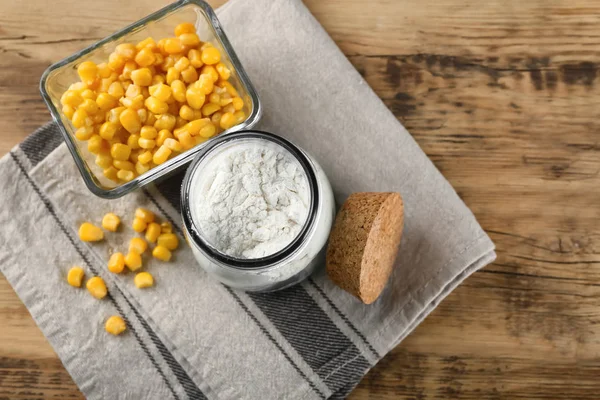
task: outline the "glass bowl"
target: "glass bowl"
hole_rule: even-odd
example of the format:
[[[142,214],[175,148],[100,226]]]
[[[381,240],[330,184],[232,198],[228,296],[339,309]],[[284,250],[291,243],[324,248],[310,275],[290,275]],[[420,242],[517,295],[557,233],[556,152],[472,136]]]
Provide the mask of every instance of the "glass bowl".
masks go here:
[[[158,11],[71,56],[51,66],[43,73],[40,83],[40,90],[54,120],[59,126],[67,145],[88,188],[97,196],[112,199],[120,197],[151,182],[167,177],[176,170],[188,164],[201,149],[218,137],[250,128],[256,124],[260,118],[262,111],[258,95],[225,34],[212,8],[203,0],[181,0]],[[80,81],[76,68],[81,62],[89,60],[99,63],[105,62],[118,44],[125,42],[138,42],[150,36],[157,40],[166,37],[172,37],[174,27],[183,22],[193,22],[202,41],[209,42],[221,52],[223,62],[231,71],[230,81],[244,101],[244,110],[247,117],[245,121],[157,166],[128,182],[119,184],[104,177],[102,169],[94,163],[95,156],[87,150],[87,142],[80,141],[74,135],[76,130],[69,120],[62,112],[60,98],[72,83]]]

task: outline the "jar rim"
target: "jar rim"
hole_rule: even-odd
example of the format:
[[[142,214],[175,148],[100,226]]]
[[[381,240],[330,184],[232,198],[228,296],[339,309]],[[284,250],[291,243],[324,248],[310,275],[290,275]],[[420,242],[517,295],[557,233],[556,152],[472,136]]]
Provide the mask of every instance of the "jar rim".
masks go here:
[[[247,270],[252,269],[261,269],[275,265],[292,255],[305,241],[309,235],[315,222],[318,208],[320,194],[316,175],[313,165],[301,149],[291,142],[273,133],[257,130],[244,130],[216,139],[209,145],[200,151],[187,170],[182,184],[181,195],[181,210],[185,230],[189,240],[193,242],[206,255],[228,267]],[[191,185],[195,172],[202,161],[214,151],[228,143],[244,139],[260,139],[272,142],[284,148],[299,162],[306,175],[311,196],[309,212],[301,230],[287,246],[277,252],[261,258],[246,259],[230,256],[217,249],[206,240],[192,217],[190,198]]]

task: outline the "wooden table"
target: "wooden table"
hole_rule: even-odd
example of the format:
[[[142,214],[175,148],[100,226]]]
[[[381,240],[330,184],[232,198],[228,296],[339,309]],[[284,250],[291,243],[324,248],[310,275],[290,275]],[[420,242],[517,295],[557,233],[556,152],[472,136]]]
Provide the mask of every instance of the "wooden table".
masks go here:
[[[375,367],[351,395],[352,399],[420,399],[449,398],[472,399],[599,399],[600,383],[600,126],[598,119],[600,103],[600,2],[591,0],[516,0],[498,1],[446,0],[441,1],[401,0],[306,0],[307,5],[378,94],[403,123],[459,193],[497,245],[498,261],[474,275],[449,296],[409,337]],[[2,155],[50,117],[38,93],[39,76],[47,66],[167,3],[163,0],[139,0],[128,4],[115,0],[32,0],[19,2],[3,1],[0,7],[0,152]],[[0,398],[78,397],[82,396],[6,280],[0,277]]]

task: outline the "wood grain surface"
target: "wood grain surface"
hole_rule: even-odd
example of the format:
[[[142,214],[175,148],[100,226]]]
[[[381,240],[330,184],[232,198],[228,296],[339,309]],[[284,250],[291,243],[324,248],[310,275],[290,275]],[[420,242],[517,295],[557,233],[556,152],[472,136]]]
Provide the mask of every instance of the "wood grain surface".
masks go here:
[[[409,130],[468,205],[497,245],[498,261],[472,276],[451,295],[403,342],[374,368],[349,397],[353,399],[598,399],[600,390],[600,151],[600,83],[597,76],[600,63],[600,2],[593,0],[496,0],[487,2],[468,0],[371,0],[305,0],[310,9],[381,98]],[[4,153],[50,117],[38,93],[38,80],[45,67],[167,3],[163,0],[116,1],[31,0],[0,2],[0,155]],[[0,278],[0,398],[78,398],[82,396],[6,280]]]

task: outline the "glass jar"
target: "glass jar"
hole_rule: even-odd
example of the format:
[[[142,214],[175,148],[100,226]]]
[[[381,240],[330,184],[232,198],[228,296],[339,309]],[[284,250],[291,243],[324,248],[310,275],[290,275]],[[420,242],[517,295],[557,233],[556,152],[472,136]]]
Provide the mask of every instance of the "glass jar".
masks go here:
[[[290,142],[274,134],[258,131],[243,131],[219,138],[200,152],[188,169],[182,185],[181,197],[183,225],[187,240],[199,265],[216,279],[230,287],[247,291],[258,291],[262,292],[280,290],[300,282],[309,276],[317,267],[324,265],[326,245],[335,215],[335,204],[332,190],[329,181],[319,164],[307,153]],[[285,248],[273,254],[261,258],[247,259],[233,257],[218,250],[210,243],[202,232],[192,210],[194,199],[193,188],[198,180],[199,173],[212,156],[231,147],[255,141],[267,141],[270,147],[275,145],[296,159],[306,174],[310,195],[310,205],[307,218],[299,233]]]

